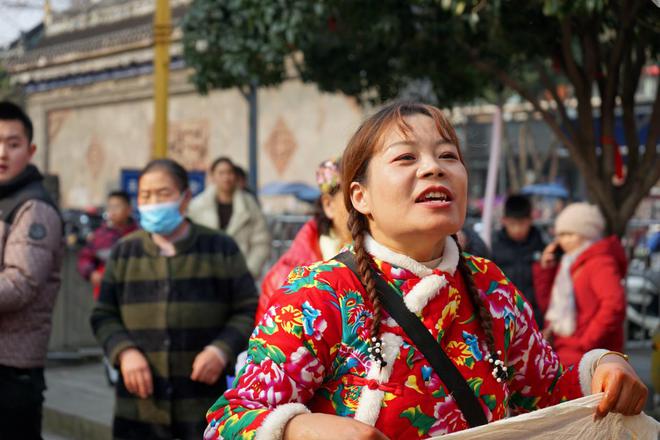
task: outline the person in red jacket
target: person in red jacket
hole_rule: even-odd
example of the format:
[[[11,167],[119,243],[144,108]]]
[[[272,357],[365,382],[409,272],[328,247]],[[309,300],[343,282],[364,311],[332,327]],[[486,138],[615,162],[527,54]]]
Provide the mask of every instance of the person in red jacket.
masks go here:
[[[266,311],[270,299],[273,294],[286,280],[292,269],[298,266],[310,264],[314,262],[329,259],[338,254],[342,247],[352,241],[350,233],[347,228],[347,212],[343,202],[340,184],[339,159],[329,160],[322,161],[316,172],[316,178],[321,194],[317,202],[315,216],[304,225],[298,233],[287,252],[275,263],[263,279],[260,298],[255,320],[257,324]]]
[[[123,191],[113,191],[108,196],[106,210],[107,218],[105,223],[100,227],[88,238],[87,243],[80,251],[78,255],[77,268],[80,275],[92,283],[94,298],[98,299],[106,261],[112,248],[121,238],[137,229],[137,224],[132,218],[132,212],[129,194]]]
[[[556,240],[545,248],[541,258],[541,264],[534,267],[534,282],[541,309],[545,312],[546,336],[551,342],[564,365],[576,364],[588,350],[600,347],[616,351],[623,351],[626,301],[622,280],[626,273],[627,261],[623,248],[617,236],[602,238],[606,223],[597,207],[584,203],[575,203],[568,206],[560,213],[555,222]]]

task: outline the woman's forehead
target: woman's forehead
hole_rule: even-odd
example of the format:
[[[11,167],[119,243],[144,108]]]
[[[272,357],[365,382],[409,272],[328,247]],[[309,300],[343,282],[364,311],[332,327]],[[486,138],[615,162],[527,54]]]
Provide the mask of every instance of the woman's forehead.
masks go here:
[[[176,183],[174,178],[168,172],[159,169],[155,169],[146,173],[142,175],[139,181],[139,187],[144,189],[145,188],[154,188],[158,187],[160,188],[171,187],[176,188]]]
[[[406,116],[399,120],[392,121],[384,131],[379,140],[377,149],[381,151],[396,143],[409,144],[415,144],[421,141],[429,141],[435,144],[454,144],[451,140],[444,136],[434,119],[425,115],[414,115]]]

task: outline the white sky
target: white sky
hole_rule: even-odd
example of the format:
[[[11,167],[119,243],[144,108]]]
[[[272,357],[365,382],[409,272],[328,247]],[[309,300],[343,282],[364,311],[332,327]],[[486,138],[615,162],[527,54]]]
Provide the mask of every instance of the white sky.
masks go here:
[[[4,47],[19,36],[22,31],[27,31],[39,23],[43,17],[44,0],[0,0],[0,47]],[[65,8],[70,4],[69,0],[51,0],[51,4],[54,10],[60,10]]]

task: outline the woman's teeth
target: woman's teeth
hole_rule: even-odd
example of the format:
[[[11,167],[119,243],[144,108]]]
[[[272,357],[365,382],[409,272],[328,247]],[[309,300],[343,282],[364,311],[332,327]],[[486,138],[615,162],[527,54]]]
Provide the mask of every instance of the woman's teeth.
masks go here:
[[[444,201],[448,200],[448,198],[446,194],[441,192],[429,192],[431,193],[427,193],[424,197],[424,200],[437,200]]]

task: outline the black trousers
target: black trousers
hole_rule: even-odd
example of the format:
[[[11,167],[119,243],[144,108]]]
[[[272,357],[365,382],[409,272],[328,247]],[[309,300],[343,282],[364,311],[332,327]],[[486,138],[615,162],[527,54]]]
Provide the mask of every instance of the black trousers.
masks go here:
[[[24,369],[4,366],[0,365],[0,440],[12,440],[16,439],[27,440],[41,440],[42,407],[44,399],[43,395],[45,384],[43,368],[36,368]]]

